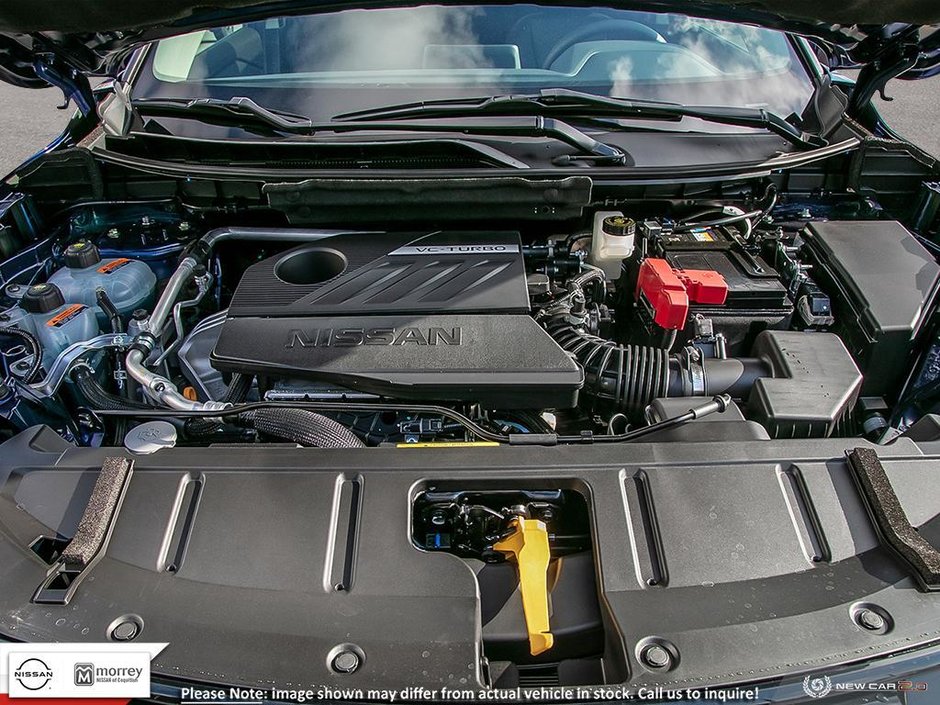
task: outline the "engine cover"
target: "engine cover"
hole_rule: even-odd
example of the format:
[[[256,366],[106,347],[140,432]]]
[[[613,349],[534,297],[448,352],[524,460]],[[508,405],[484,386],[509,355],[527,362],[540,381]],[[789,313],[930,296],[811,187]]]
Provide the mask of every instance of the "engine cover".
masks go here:
[[[236,290],[211,360],[218,370],[259,374],[264,377],[318,380],[377,395],[420,400],[478,402],[494,408],[568,408],[575,407],[584,372],[531,317],[521,245],[518,233],[438,232],[426,234],[347,234],[318,240],[257,263],[246,270]]]

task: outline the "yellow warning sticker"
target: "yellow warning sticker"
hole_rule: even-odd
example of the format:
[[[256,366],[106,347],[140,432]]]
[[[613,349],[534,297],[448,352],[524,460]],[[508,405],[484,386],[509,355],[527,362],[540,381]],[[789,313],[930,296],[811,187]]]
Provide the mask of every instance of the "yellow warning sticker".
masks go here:
[[[397,448],[455,448],[478,447],[497,447],[501,445],[496,442],[484,441],[470,442],[449,441],[445,442],[430,442],[408,443],[398,443]]]
[[[73,304],[55,316],[51,318],[46,322],[46,326],[51,327],[60,327],[62,326],[74,318],[87,308],[87,307],[81,304]]]
[[[125,266],[131,262],[131,260],[127,258],[119,258],[106,263],[97,268],[97,273],[109,274]]]

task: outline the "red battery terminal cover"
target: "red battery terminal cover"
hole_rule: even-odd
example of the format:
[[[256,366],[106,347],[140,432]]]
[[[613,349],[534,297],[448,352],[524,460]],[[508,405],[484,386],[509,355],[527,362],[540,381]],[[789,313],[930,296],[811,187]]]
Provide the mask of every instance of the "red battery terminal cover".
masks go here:
[[[674,269],[666,260],[657,258],[646,258],[640,266],[636,295],[637,299],[645,298],[652,310],[654,322],[662,328],[680,330],[684,328],[688,315],[690,303],[713,305],[720,305],[725,303],[728,293],[728,284],[720,273],[710,270],[690,270]]]

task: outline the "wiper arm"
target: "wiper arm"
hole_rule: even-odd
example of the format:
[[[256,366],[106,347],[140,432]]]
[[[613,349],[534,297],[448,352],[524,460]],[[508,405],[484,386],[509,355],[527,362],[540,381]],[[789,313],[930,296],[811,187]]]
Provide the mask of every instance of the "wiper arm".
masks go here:
[[[551,106],[575,106],[605,108],[613,111],[613,115],[643,119],[669,119],[676,120],[686,117],[695,118],[714,123],[766,129],[797,146],[805,148],[817,148],[827,146],[828,142],[821,137],[803,131],[772,111],[761,108],[685,105],[679,103],[625,99],[603,96],[567,89],[551,89],[540,92],[539,100]]]
[[[501,121],[495,124],[436,124],[393,121],[389,122],[370,121],[360,122],[347,120],[316,125],[307,117],[261,106],[249,98],[237,97],[230,100],[203,98],[191,100],[159,99],[140,99],[133,101],[132,106],[137,113],[178,116],[190,116],[194,119],[257,124],[285,133],[311,135],[321,132],[351,132],[372,130],[445,132],[485,135],[546,136],[557,139],[578,149],[581,155],[566,155],[556,161],[574,161],[578,159],[590,159],[597,163],[621,165],[629,162],[627,157],[620,149],[599,142],[580,130],[558,119],[539,116],[521,117],[509,122]]]
[[[391,119],[367,119],[362,121],[338,120],[314,127],[314,131],[351,132],[373,130],[379,131],[458,132],[465,134],[534,137],[544,136],[556,139],[578,149],[580,155],[562,155],[553,160],[557,164],[565,164],[580,160],[589,160],[596,164],[615,165],[626,165],[631,161],[626,153],[618,148],[598,141],[579,129],[559,119],[537,115],[512,117],[495,122],[475,123],[442,123],[403,121]],[[429,118],[438,116],[421,114],[420,118]]]
[[[246,97],[235,97],[229,100],[209,98],[199,98],[191,100],[165,99],[137,99],[132,102],[133,109],[140,114],[191,117],[198,120],[233,122],[240,125],[251,124],[264,126],[281,132],[306,134],[311,131],[313,124],[309,117],[265,107]]]
[[[606,116],[644,120],[653,119],[677,121],[685,117],[701,119],[713,123],[765,129],[804,149],[823,147],[829,143],[820,137],[802,131],[771,111],[757,108],[714,106],[691,106],[678,103],[627,99],[604,96],[568,89],[543,89],[537,94],[504,95],[479,98],[453,99],[408,103],[334,116],[333,121],[356,120],[382,120],[421,117],[441,117],[479,113],[494,114],[514,114],[525,113],[583,115],[588,109],[591,116]]]

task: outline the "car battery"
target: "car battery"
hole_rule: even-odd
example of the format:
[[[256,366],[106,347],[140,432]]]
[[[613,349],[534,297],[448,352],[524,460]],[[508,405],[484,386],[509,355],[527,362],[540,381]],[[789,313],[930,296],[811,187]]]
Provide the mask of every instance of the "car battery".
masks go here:
[[[646,258],[640,266],[636,293],[640,314],[649,327],[655,326],[664,330],[681,330],[685,328],[691,303],[721,305],[726,301],[728,287],[722,276],[715,271],[674,269],[667,260],[656,258]]]
[[[648,251],[665,260],[674,270],[714,272],[722,278],[728,290],[723,303],[716,304],[709,300],[690,301],[689,316],[701,315],[714,321],[714,327],[725,335],[729,354],[746,354],[757,335],[764,329],[784,329],[789,326],[794,307],[778,271],[760,256],[745,249],[727,227],[712,227],[677,233],[664,231],[657,236]]]

